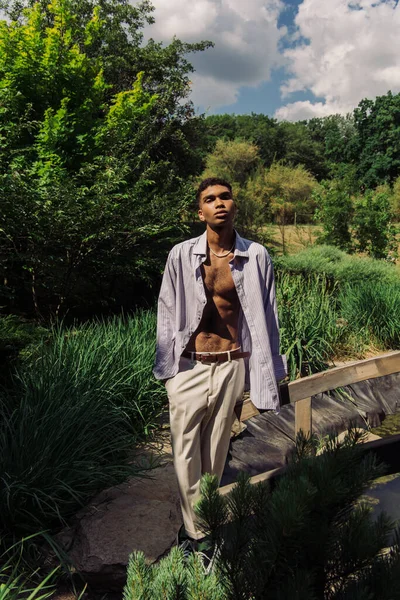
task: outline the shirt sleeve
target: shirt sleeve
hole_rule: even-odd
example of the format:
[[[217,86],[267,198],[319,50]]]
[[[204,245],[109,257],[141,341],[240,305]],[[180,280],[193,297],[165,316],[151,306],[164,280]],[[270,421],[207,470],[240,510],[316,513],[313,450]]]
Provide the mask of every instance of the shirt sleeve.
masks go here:
[[[153,371],[154,376],[158,379],[167,379],[173,376],[174,354],[175,323],[176,301],[176,272],[173,257],[173,251],[171,251],[168,257],[163,277],[158,301],[157,322],[156,354],[155,365]]]
[[[279,323],[276,299],[275,282],[273,265],[267,251],[266,253],[265,289],[264,292],[264,308],[267,327],[269,335],[272,357],[274,371],[277,382],[283,379],[287,376],[287,367],[286,356],[279,353],[280,349]]]

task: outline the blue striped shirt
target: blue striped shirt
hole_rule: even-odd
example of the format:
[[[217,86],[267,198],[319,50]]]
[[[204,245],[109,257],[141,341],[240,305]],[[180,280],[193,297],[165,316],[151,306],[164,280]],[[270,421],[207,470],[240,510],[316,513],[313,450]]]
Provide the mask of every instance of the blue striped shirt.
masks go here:
[[[279,330],[275,291],[273,268],[269,254],[263,246],[255,242],[242,238],[236,233],[236,245],[233,258],[229,264],[243,314],[239,322],[239,340],[243,351],[251,352],[250,358],[246,360],[246,380],[252,402],[260,409],[277,409],[279,405],[277,382],[285,377],[287,372],[285,355],[279,355]],[[188,240],[173,247],[169,254],[165,269],[158,302],[157,339],[157,347],[154,374],[157,379],[167,379],[177,375],[180,357],[201,320],[203,311],[207,302],[201,270],[201,266],[207,257],[207,237],[206,232],[199,237]]]

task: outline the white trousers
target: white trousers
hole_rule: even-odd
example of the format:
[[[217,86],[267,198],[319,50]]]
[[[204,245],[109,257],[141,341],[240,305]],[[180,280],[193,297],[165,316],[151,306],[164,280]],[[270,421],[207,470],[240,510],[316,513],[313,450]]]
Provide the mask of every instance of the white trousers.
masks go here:
[[[193,508],[200,495],[200,478],[205,473],[215,474],[221,480],[229,447],[231,428],[234,418],[234,409],[236,402],[242,398],[244,388],[245,368],[243,358],[221,363],[210,363],[192,362],[189,358],[181,357],[178,374],[165,383],[169,399],[171,435],[175,470],[178,483],[185,529],[190,537],[198,539],[204,536],[196,527]]]

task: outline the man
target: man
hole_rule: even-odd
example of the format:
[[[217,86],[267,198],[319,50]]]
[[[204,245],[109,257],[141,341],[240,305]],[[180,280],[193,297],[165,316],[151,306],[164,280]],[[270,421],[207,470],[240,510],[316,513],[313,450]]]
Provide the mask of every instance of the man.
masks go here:
[[[193,507],[199,496],[199,485],[202,474],[209,472],[221,479],[228,450],[235,405],[242,397],[246,378],[249,384],[253,403],[260,409],[276,409],[279,404],[277,382],[287,374],[284,357],[279,354],[279,336],[273,270],[269,255],[264,247],[257,243],[241,238],[233,227],[236,210],[231,185],[223,179],[211,178],[200,183],[197,194],[199,219],[206,224],[205,234],[174,246],[168,257],[158,302],[157,345],[156,361],[154,372],[156,378],[164,380],[169,398],[172,447],[186,533],[191,540],[199,540],[203,534],[197,530]]]

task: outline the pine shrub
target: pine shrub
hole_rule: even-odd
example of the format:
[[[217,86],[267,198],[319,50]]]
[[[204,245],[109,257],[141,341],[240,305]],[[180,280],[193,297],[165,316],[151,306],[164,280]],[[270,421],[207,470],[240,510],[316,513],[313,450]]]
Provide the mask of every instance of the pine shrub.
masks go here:
[[[127,581],[123,595],[123,600],[227,600],[227,594],[220,577],[212,573],[206,576],[199,558],[194,553],[186,562],[182,551],[177,548],[173,548],[170,553],[155,566],[147,565],[143,552],[135,552],[130,558],[127,573]]]
[[[251,486],[247,475],[242,474],[233,490],[226,496],[220,496],[216,477],[204,475],[201,488],[202,497],[196,508],[200,527],[218,548],[216,566],[211,576],[196,568],[196,557],[185,564],[179,550],[175,548],[167,558],[152,566],[146,565],[143,554],[134,554],[130,560],[124,600],[175,600],[179,599],[252,600],[395,600],[400,598],[400,538],[393,522],[383,513],[373,520],[370,509],[360,498],[373,481],[383,473],[383,468],[372,454],[365,454],[359,444],[361,434],[352,429],[341,443],[333,433],[325,441],[325,450],[319,457],[314,456],[319,442],[314,438],[298,437],[296,447],[285,474],[278,479],[273,487],[266,482]],[[197,596],[193,594],[193,579],[195,574]]]

